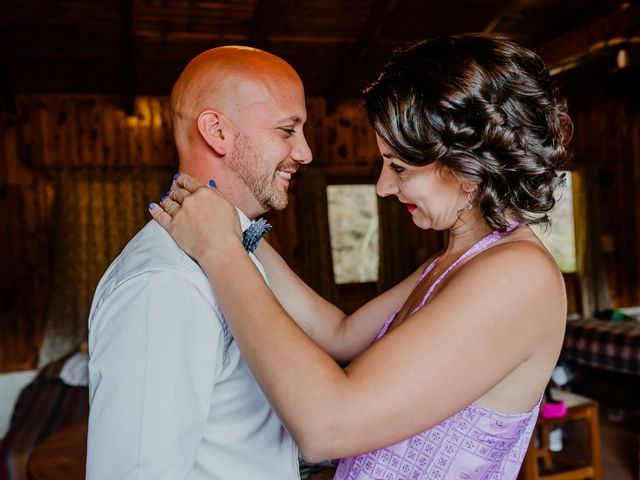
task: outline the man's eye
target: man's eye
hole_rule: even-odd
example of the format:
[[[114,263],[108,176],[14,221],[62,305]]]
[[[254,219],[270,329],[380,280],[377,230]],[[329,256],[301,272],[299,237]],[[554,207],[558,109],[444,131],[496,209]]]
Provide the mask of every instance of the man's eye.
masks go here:
[[[286,133],[288,135],[286,136],[291,136],[295,134],[295,129],[287,128],[284,127],[280,128],[281,131]]]

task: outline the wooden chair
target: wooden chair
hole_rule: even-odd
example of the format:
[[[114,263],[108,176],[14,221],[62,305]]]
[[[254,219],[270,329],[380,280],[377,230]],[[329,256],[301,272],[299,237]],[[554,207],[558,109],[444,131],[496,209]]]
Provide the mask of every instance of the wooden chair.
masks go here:
[[[86,444],[88,424],[87,418],[66,426],[56,431],[35,447],[29,458],[28,468],[30,480],[85,480],[86,448]]]
[[[520,478],[524,480],[579,480],[586,479],[601,480],[601,464],[600,433],[598,411],[598,404],[593,400],[568,392],[553,389],[552,393],[553,399],[565,401],[568,411],[565,417],[554,419],[547,419],[539,416],[523,465]],[[549,433],[556,428],[568,422],[575,422],[578,421],[586,422],[587,427],[589,451],[577,458],[570,458],[563,452],[552,452],[549,447]],[[544,469],[540,470],[539,459],[543,462]],[[569,446],[565,443],[565,450],[571,450]]]

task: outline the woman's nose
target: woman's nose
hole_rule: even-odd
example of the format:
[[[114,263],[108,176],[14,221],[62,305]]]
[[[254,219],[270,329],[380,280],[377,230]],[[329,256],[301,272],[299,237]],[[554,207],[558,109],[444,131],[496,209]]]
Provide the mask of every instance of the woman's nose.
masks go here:
[[[376,192],[379,196],[384,197],[395,194],[397,194],[398,190],[396,183],[391,174],[391,172],[387,172],[383,169],[376,184]]]

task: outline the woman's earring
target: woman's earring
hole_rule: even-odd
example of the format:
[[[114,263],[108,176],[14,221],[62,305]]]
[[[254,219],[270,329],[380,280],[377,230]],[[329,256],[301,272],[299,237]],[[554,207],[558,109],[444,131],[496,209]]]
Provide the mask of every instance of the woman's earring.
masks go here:
[[[473,207],[473,196],[471,191],[467,193],[468,195],[468,201],[467,210],[471,210]]]

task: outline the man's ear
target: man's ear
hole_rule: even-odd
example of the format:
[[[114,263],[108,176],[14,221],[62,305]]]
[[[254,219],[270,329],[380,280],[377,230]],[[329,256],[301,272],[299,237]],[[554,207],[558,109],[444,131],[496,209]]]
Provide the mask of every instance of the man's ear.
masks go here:
[[[222,156],[227,153],[227,137],[229,132],[225,132],[226,128],[223,128],[224,118],[222,114],[214,110],[209,109],[203,111],[198,115],[197,122],[198,129],[200,134],[206,143],[218,154]]]

